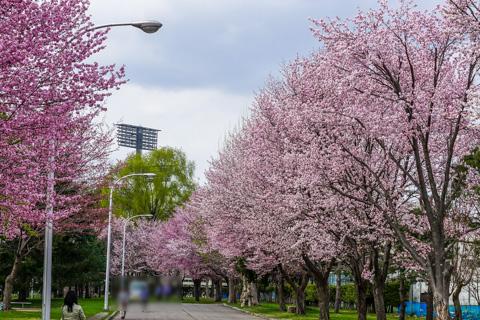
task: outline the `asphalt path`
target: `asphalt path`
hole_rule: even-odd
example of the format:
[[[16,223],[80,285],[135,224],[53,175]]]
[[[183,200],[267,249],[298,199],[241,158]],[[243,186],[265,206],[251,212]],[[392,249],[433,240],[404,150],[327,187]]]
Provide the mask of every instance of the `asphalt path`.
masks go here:
[[[178,304],[154,303],[147,306],[146,310],[142,310],[141,305],[129,305],[127,313],[126,320],[258,320],[261,318],[254,317],[226,306],[218,304]],[[118,315],[115,319],[120,319]]]

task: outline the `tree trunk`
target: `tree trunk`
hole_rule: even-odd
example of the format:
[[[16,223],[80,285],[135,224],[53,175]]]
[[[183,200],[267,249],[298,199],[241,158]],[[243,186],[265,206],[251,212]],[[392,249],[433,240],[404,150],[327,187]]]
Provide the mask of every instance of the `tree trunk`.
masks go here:
[[[211,298],[215,298],[215,285],[213,280],[212,279],[210,289],[210,293],[209,297]]]
[[[241,303],[241,307],[249,306],[250,302],[250,288],[249,286],[245,275],[243,275],[242,278],[242,290],[240,298]]]
[[[26,288],[22,288],[20,289],[18,295],[19,293],[18,299],[21,301],[26,301],[28,297],[28,289]]]
[[[235,278],[233,277],[229,277],[228,280],[228,287],[229,291],[228,298],[228,303],[232,303],[230,304],[236,303],[236,299],[235,284]]]
[[[429,283],[428,288],[427,301],[426,316],[426,320],[433,320],[433,313],[434,309],[433,302],[433,293],[431,285]]]
[[[445,299],[443,295],[444,294],[435,294],[434,292],[434,302],[435,310],[437,315],[436,319],[439,320],[451,320],[448,308],[448,296],[447,298],[447,302]]]
[[[250,306],[255,306],[259,304],[258,297],[258,292],[257,285],[254,280],[249,284],[250,288]]]
[[[342,265],[338,264],[336,272],[336,291],[335,300],[334,311],[335,313],[339,313],[341,302],[341,266]]]
[[[90,288],[88,281],[85,285],[85,295],[84,295],[86,299],[87,299],[91,298],[90,289]]]
[[[385,297],[384,298],[385,284],[388,273],[388,269],[390,264],[391,250],[391,243],[389,242],[383,246],[383,253],[380,252],[379,248],[372,248],[370,257],[373,270],[373,290],[374,306],[377,320],[386,320]]]
[[[292,285],[295,291],[296,313],[296,314],[300,315],[304,315],[305,313],[305,290],[308,284],[308,273],[305,272],[300,275],[299,282],[298,284]]]
[[[362,279],[363,280],[357,281],[355,282],[355,286],[357,294],[357,306],[358,320],[366,320],[367,318],[367,304],[366,281]]]
[[[211,297],[211,294],[209,282],[211,280],[207,279],[206,280],[205,295],[207,298]],[[212,280],[212,284],[213,286],[213,282]]]
[[[374,281],[373,290],[373,294],[375,306],[376,318],[378,320],[386,320],[386,314],[384,298],[384,281],[380,280],[381,281]]]
[[[215,287],[215,302],[221,302],[222,300],[222,280],[220,279],[217,280],[216,279],[214,283]]]
[[[295,292],[296,313],[296,314],[300,315],[304,315],[305,313],[305,288],[302,288],[302,286],[298,286],[297,290]]]
[[[319,311],[319,319],[322,320],[328,320],[330,319],[329,314],[329,290],[328,275],[323,282],[315,281],[317,292]]]
[[[399,313],[399,320],[405,320],[406,310],[406,302],[407,298],[405,292],[405,277],[403,273],[403,271],[400,272],[399,289],[400,306]]]
[[[78,296],[80,299],[84,298],[84,286],[85,285],[81,284],[77,287],[79,288],[79,292]]]
[[[307,268],[312,275],[316,286],[319,309],[319,320],[330,320],[329,311],[329,305],[330,301],[329,292],[329,285],[328,281],[330,273],[334,263],[333,259],[327,262],[327,261],[314,262],[306,255],[302,257],[304,261]]]
[[[199,279],[195,279],[193,280],[194,286],[194,295],[195,301],[199,302],[200,301],[201,287],[201,280]]]
[[[462,320],[462,313],[460,301],[459,297],[462,289],[462,286],[457,286],[454,291],[452,295],[452,299],[454,304],[455,312],[455,320]]]
[[[4,291],[4,295],[3,300],[4,310],[9,310],[11,309],[11,305],[13,289],[14,282],[19,270],[22,259],[21,255],[16,255],[15,258],[12,268],[9,275],[7,276],[5,280]]]
[[[285,292],[284,281],[284,277],[282,272],[278,272],[277,275],[277,297],[280,311],[284,311],[283,312],[287,311],[285,300]]]

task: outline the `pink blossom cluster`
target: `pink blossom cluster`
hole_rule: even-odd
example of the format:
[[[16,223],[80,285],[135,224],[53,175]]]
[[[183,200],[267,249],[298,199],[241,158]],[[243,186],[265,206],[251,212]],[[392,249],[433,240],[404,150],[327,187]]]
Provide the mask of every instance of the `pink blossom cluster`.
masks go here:
[[[17,237],[20,228],[27,226],[31,228],[41,227],[46,220],[45,209],[47,202],[54,205],[54,220],[60,220],[84,209],[86,196],[104,174],[111,142],[110,133],[99,125],[98,116],[105,111],[104,99],[122,83],[123,71],[112,66],[103,66],[91,61],[94,54],[103,49],[107,32],[88,31],[94,26],[87,12],[89,0],[72,0],[26,1],[0,0],[0,7],[0,118],[0,236]]]
[[[173,217],[166,222],[158,221],[141,220],[128,223],[126,231],[125,262],[125,273],[130,274],[148,271],[158,274],[171,276],[190,277],[194,279],[210,278],[215,279],[225,279],[234,272],[224,257],[210,247],[205,230],[205,223],[201,214],[201,204],[203,200],[202,188],[193,194],[189,202],[183,208],[179,208]],[[116,218],[113,224],[113,240],[112,271],[115,275],[120,273],[123,245],[123,229],[126,219]]]

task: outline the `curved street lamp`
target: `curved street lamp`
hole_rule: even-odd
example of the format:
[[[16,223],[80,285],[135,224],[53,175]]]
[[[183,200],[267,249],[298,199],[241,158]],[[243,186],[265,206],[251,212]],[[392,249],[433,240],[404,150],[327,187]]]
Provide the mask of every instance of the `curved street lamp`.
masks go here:
[[[147,20],[143,21],[124,23],[107,24],[103,25],[97,26],[87,30],[90,31],[105,28],[124,26],[132,26],[137,28],[141,30],[146,33],[150,33],[149,34],[157,32],[163,25],[159,21],[153,20]]]
[[[109,286],[110,266],[111,244],[111,223],[112,219],[113,199],[113,193],[117,185],[123,180],[132,177],[138,176],[153,177],[157,175],[154,173],[136,173],[132,174],[129,174],[121,177],[115,180],[110,187],[109,206],[108,228],[107,231],[107,246],[106,269],[105,283],[104,300],[104,311],[108,311]]]
[[[51,310],[51,298],[52,266],[52,253],[53,231],[53,222],[51,217],[53,216],[53,206],[48,203],[46,210],[47,216],[45,228],[44,263],[44,268],[42,290],[42,320],[50,320]],[[148,20],[136,22],[109,24],[96,26],[87,30],[87,32],[103,28],[122,26],[130,26],[135,27],[149,34],[157,32],[162,27],[161,23],[155,20]],[[104,310],[108,311],[108,299],[109,277],[109,272],[110,264],[109,260],[110,256],[111,228],[111,212],[113,185],[111,189],[108,235],[107,260],[105,290],[105,297]],[[127,176],[140,175],[156,175],[154,174],[135,174]],[[126,176],[115,181],[115,185],[117,183],[122,179],[128,177]],[[53,180],[53,173],[49,173],[52,177]],[[74,39],[73,37],[70,41]]]

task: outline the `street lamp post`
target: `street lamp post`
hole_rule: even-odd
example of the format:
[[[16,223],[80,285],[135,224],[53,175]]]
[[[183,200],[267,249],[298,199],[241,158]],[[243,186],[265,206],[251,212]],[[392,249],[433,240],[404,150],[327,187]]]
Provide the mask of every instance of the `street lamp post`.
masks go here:
[[[152,177],[157,174],[151,173],[136,173],[127,175],[121,177],[114,181],[110,188],[109,205],[109,212],[107,234],[107,245],[106,268],[105,284],[104,299],[104,311],[108,311],[109,287],[110,264],[111,246],[111,224],[112,220],[113,198],[113,193],[116,185],[126,178],[137,176],[141,176]]]
[[[42,291],[42,320],[50,320],[51,306],[51,290],[52,258],[53,226],[53,196],[50,186],[47,192],[46,219],[45,230],[44,263]],[[143,21],[127,23],[120,23],[96,26],[86,31],[91,31],[103,28],[122,26],[132,26],[137,28],[146,33],[154,33],[159,30],[162,26],[160,22],[153,20],[146,20],[148,21]],[[53,185],[54,177],[54,173],[52,169],[48,174],[49,180]],[[108,309],[108,296],[105,297],[105,309]],[[106,282],[106,290],[104,291],[108,292],[108,282]],[[109,216],[109,236],[110,234],[110,218]],[[109,263],[107,259],[107,273],[108,271]]]
[[[146,33],[154,33],[158,31],[162,26],[162,23],[159,22],[155,20],[147,20],[143,21],[124,23],[106,24],[104,25],[96,26],[88,30],[89,31],[97,30],[98,29],[114,27],[125,26],[132,26],[137,28],[141,30]]]
[[[122,249],[121,273],[121,285],[122,289],[124,288],[125,270],[125,258],[126,238],[126,230],[128,223],[132,220],[136,218],[145,217],[153,217],[153,215],[149,214],[145,214],[143,215],[138,215],[127,218],[124,222],[123,232]]]

